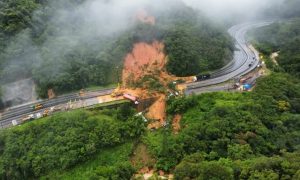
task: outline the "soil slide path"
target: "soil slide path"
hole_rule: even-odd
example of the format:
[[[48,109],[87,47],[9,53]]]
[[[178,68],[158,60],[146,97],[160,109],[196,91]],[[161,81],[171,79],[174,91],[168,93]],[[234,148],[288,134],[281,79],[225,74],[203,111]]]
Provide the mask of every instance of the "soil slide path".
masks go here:
[[[158,70],[160,71],[165,65],[165,55],[163,52],[164,47],[163,43],[156,41],[155,40],[152,44],[148,44],[143,42],[137,43],[135,44],[132,52],[127,55],[125,59],[122,79],[123,81],[123,85],[127,86],[131,82],[135,82],[139,80],[143,77],[148,74],[152,74],[153,69],[154,70]]]

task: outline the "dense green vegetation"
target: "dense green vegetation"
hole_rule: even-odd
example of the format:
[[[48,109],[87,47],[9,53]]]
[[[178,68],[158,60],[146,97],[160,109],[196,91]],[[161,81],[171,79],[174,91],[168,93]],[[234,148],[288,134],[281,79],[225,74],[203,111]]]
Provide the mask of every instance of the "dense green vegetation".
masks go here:
[[[202,17],[191,9],[179,9],[169,14],[164,18],[170,21],[163,21],[162,23],[170,25],[166,29],[164,40],[166,47],[166,53],[168,54],[169,60],[167,67],[168,71],[178,76],[186,76],[198,74],[204,71],[214,70],[223,67],[225,63],[232,59],[233,45],[232,41],[228,34],[226,34],[226,30],[213,24],[213,23],[204,18],[199,18]]]
[[[143,138],[143,142],[148,145],[151,154],[158,159],[154,167],[168,171],[173,171],[176,179],[299,179],[300,171],[299,172],[300,161],[299,157],[300,149],[300,87],[298,63],[299,50],[298,35],[299,22],[296,20],[263,28],[255,31],[256,38],[255,44],[263,54],[267,64],[274,71],[268,76],[259,79],[253,92],[239,93],[212,93],[195,96],[169,100],[167,112],[171,123],[172,116],[180,113],[183,117],[180,124],[182,128],[178,135],[173,134],[171,126],[153,133],[147,133]],[[275,51],[280,51],[278,61],[279,65],[274,64],[268,56]]]
[[[297,0],[285,0],[284,2],[284,6],[279,9],[279,13],[282,17],[289,18],[296,17],[300,17],[300,8],[299,10],[300,2]]]
[[[179,99],[173,99],[169,100],[168,110],[169,115],[180,114],[184,114],[181,121],[182,131],[177,135],[173,135],[171,127],[154,133],[148,133],[143,139],[145,144],[149,145],[151,153],[158,159],[155,167],[168,171],[172,170],[176,165],[175,174],[176,179],[192,178],[209,179],[207,178],[228,179],[246,179],[266,177],[268,179],[271,177],[285,177],[288,179],[299,174],[297,167],[300,165],[299,159],[294,159],[299,155],[300,141],[300,114],[299,110],[300,96],[300,83],[297,79],[285,74],[277,74],[275,73],[270,76],[260,79],[254,92],[248,93],[213,93]]]
[[[287,179],[299,179],[300,177],[299,165],[300,161],[300,152],[292,153],[282,152],[281,156],[267,157],[259,157],[246,159],[238,158],[232,157],[234,158],[226,159],[222,158],[218,160],[211,160],[210,156],[206,154],[202,153],[196,153],[186,157],[175,169],[176,179],[180,180],[188,177],[192,179],[198,178],[199,179],[222,179],[226,180],[237,179],[257,179],[264,180]],[[230,148],[234,154],[241,155],[246,152],[246,153],[251,152],[248,146],[243,145],[239,146],[230,147]]]
[[[94,166],[89,171],[85,172],[85,178],[98,178],[129,179],[135,170],[134,170],[129,161],[129,157],[132,147],[132,142],[136,140],[145,131],[144,121],[139,117],[132,116],[134,112],[127,106],[122,106],[117,110],[106,110],[99,112],[91,112],[82,110],[65,113],[61,113],[41,120],[28,123],[18,127],[0,132],[0,175],[1,179],[21,179],[36,178],[52,172],[51,178],[57,176],[71,177],[67,171],[81,173],[84,167],[75,167],[80,163],[88,161],[86,167]]]
[[[129,179],[136,170],[130,165],[129,158],[132,153],[133,148],[133,143],[129,142],[124,144],[111,148],[104,149],[99,153],[92,157],[92,159],[85,162],[69,170],[63,171],[59,171],[53,172],[41,178],[42,179],[61,179],[71,180],[94,179],[102,179],[100,178],[107,179]]]
[[[29,22],[21,26],[17,23],[23,22],[23,19],[16,19],[14,23],[8,18],[12,18],[8,12],[3,19],[2,23],[5,24],[4,20],[11,22],[6,26],[19,28],[11,35],[6,33],[5,29],[11,29],[3,27],[2,31],[7,39],[7,46],[0,55],[3,60],[2,65],[2,82],[10,82],[27,77],[33,77],[38,86],[37,92],[40,96],[45,97],[48,89],[52,88],[55,92],[60,93],[72,90],[80,89],[88,86],[101,85],[106,85],[117,81],[121,71],[121,61],[124,57],[131,49],[133,43],[134,33],[124,32],[122,36],[104,36],[101,34],[94,34],[93,40],[91,38],[92,34],[96,27],[92,26],[85,19],[77,19],[78,23],[74,23],[76,17],[69,17],[68,12],[73,10],[77,13],[75,8],[80,5],[80,2],[67,1],[63,2],[58,1],[51,3],[40,4],[36,2],[41,7],[30,17],[25,18]],[[54,20],[58,7],[61,9],[65,8],[68,14],[59,21]],[[19,5],[28,12],[32,6],[22,1]],[[14,11],[14,7],[4,7],[7,11]],[[78,26],[86,27],[83,29]]]
[[[155,39],[164,41],[166,45],[166,51],[169,56],[168,70],[172,73],[180,76],[196,74],[202,71],[211,70],[221,67],[225,60],[230,59],[232,49],[231,40],[222,28],[213,25],[192,10],[179,2],[163,13],[159,12],[154,8],[149,8],[149,14],[154,15],[158,14],[155,26],[137,23],[115,33],[98,30],[97,21],[93,23],[82,17],[80,9],[85,0],[73,1],[69,0],[65,1],[56,0],[51,2],[34,0],[26,1],[20,0],[10,1],[1,1],[0,18],[0,57],[1,61],[0,70],[1,84],[25,78],[32,77],[38,86],[37,90],[40,97],[46,97],[48,89],[52,88],[58,94],[68,91],[81,89],[90,86],[100,86],[118,82],[121,75],[122,63],[125,55],[132,50],[133,43],[143,41],[150,42]]]
[[[269,26],[267,26],[251,32],[250,36],[251,35],[254,43],[259,50],[266,58],[268,63],[269,56],[274,52],[279,52],[279,56],[277,59],[280,68],[274,66],[269,60],[269,66],[273,69],[279,71],[284,70],[284,71],[293,75],[300,78],[300,45],[299,47],[300,41],[300,19],[295,19],[285,22],[275,23]]]
[[[178,135],[173,134],[171,125],[156,131],[146,131],[143,119],[133,116],[134,111],[125,105],[115,110],[91,111],[77,111],[59,114],[0,132],[0,165],[2,178],[14,178],[18,179],[42,177],[44,179],[74,179],[74,175],[79,179],[99,178],[118,179],[129,179],[137,169],[132,166],[129,160],[136,142],[142,141],[147,146],[150,153],[156,160],[154,168],[174,172],[176,179],[192,178],[211,179],[264,179],[290,179],[299,177],[300,119],[300,81],[290,75],[279,73],[275,73],[271,75],[260,79],[254,92],[240,93],[212,93],[196,96],[169,99],[167,112],[170,118],[175,114],[182,114],[181,129]]]
[[[256,46],[267,58],[272,52],[279,51],[278,67],[269,58],[265,59],[269,68],[274,71],[270,76],[259,79],[253,92],[237,93],[210,93],[192,97],[170,98],[167,105],[168,121],[167,127],[154,131],[147,131],[143,119],[134,115],[135,111],[126,104],[115,110],[99,110],[103,105],[89,111],[83,110],[61,113],[16,127],[0,131],[0,179],[130,179],[136,171],[130,161],[135,144],[143,142],[155,160],[154,168],[174,173],[176,179],[300,179],[300,80],[300,53],[300,20],[288,21],[290,22],[279,23],[257,30],[252,35]],[[94,33],[93,39],[86,40],[78,37],[82,32],[74,19],[65,24],[65,32],[56,34],[61,31],[59,22],[53,21],[52,16],[56,7],[74,10],[85,0],[69,1],[55,1],[50,4],[46,1],[15,1],[0,1],[0,59],[2,82],[13,81],[22,77],[33,77],[38,85],[39,95],[44,96],[48,87],[60,92],[77,89],[92,85],[103,85],[118,81],[123,57],[131,50],[133,42],[144,41],[149,42],[155,39],[164,41],[169,59],[167,68],[170,72],[180,76],[195,74],[220,67],[231,55],[233,48],[230,40],[223,30],[207,22],[190,9],[183,7],[178,9],[175,15],[167,11],[159,16],[155,26],[137,24],[116,36],[101,36]],[[140,80],[154,90],[164,91],[155,77],[147,76]],[[175,114],[182,114],[181,129],[176,136],[172,131],[171,120]],[[80,26],[86,28],[89,33],[94,31],[93,27],[87,27],[84,21],[80,21]]]

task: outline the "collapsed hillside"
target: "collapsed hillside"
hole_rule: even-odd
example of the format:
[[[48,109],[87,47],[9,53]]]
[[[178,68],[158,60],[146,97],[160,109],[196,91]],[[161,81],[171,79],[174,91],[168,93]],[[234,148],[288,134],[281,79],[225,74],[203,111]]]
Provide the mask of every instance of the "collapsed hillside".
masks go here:
[[[106,14],[100,14],[94,9],[114,6],[109,2],[98,2],[88,3],[84,1],[77,2],[69,1],[63,3],[54,1],[55,3],[45,3],[32,6],[18,5],[21,15],[26,8],[31,15],[26,20],[28,25],[22,24],[19,29],[6,36],[0,56],[3,60],[1,64],[1,83],[13,82],[20,79],[32,77],[37,85],[37,91],[40,97],[47,97],[47,91],[52,88],[57,95],[62,93],[92,86],[102,86],[117,83],[121,73],[117,68],[123,66],[123,61],[127,54],[132,51],[134,43],[146,42],[151,44],[153,40],[163,43],[165,47],[164,52],[168,58],[167,69],[170,73],[181,76],[192,75],[221,67],[226,59],[230,57],[231,41],[227,36],[225,30],[215,26],[205,18],[179,1],[169,3],[167,9],[162,9],[150,4],[142,4],[138,7],[133,8],[123,17],[120,6],[115,7],[117,13],[105,10]],[[4,34],[9,34],[4,29],[0,29],[0,38]],[[12,7],[7,6],[7,11]],[[89,17],[85,18],[83,14]],[[138,21],[132,19],[139,19]]]

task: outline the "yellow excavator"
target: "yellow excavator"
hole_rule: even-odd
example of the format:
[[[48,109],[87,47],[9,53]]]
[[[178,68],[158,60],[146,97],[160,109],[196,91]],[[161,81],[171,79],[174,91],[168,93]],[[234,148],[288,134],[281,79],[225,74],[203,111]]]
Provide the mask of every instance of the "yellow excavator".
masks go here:
[[[32,106],[32,109],[35,110],[39,110],[43,108],[43,105],[41,104],[36,104]]]
[[[116,97],[122,96],[123,94],[122,89],[121,91],[120,83],[118,83],[118,85],[116,89],[111,93],[111,97],[115,98]]]

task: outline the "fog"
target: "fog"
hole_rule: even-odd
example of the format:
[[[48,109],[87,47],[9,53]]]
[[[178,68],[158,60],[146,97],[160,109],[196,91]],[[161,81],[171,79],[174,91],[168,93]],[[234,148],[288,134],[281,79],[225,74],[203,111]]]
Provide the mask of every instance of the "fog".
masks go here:
[[[264,15],[266,11],[272,11],[273,8],[277,9],[277,7],[281,5],[285,1],[283,0],[183,0],[186,4],[205,13],[208,16],[220,21],[221,20],[229,21],[232,18],[239,20],[245,20],[249,19],[262,18],[262,15]]]
[[[177,6],[184,6],[184,4],[198,10],[213,20],[220,21],[231,21],[233,17],[240,20],[258,18],[263,11],[271,8],[271,4],[279,5],[283,0],[182,0],[104,0],[89,0],[77,6],[67,4],[63,4],[59,1],[53,1],[52,4],[44,9],[38,9],[33,14],[33,25],[32,30],[39,31],[44,28],[46,30],[38,37],[42,44],[36,44],[31,37],[32,33],[29,29],[25,29],[15,36],[8,45],[2,56],[6,61],[3,75],[2,82],[7,83],[17,81],[23,78],[27,78],[33,66],[38,70],[46,65],[52,64],[56,62],[60,62],[58,66],[49,67],[44,73],[45,76],[54,77],[63,72],[65,67],[61,61],[66,54],[82,43],[94,42],[96,40],[103,39],[103,42],[99,44],[97,48],[101,49],[101,46],[105,45],[105,38],[110,37],[116,37],[121,33],[131,28],[136,22],[135,16],[139,9],[152,9],[151,16],[158,16],[165,11]],[[43,18],[45,12],[51,12],[45,28],[42,24],[45,23]]]
[[[98,38],[112,36],[116,36],[132,27],[135,23],[134,19],[135,15],[139,9],[149,8],[153,10],[151,15],[156,16],[168,9],[169,10],[176,6],[184,6],[182,2],[189,6],[202,12],[212,20],[221,21],[233,21],[230,23],[256,18],[260,18],[266,9],[270,9],[271,5],[275,7],[280,4],[284,0],[181,0],[105,0],[88,0],[78,6],[63,4],[59,1],[53,1],[51,5],[45,9],[36,10],[33,14],[33,29],[47,29],[41,36],[43,40],[43,44],[38,46],[46,48],[49,53],[53,53],[52,59],[54,60],[65,54],[79,44],[92,41]],[[31,33],[25,29],[13,39],[7,49],[5,58],[10,62],[5,66],[17,68],[18,64],[24,67],[28,63],[37,66],[44,60],[37,49],[29,36]],[[40,27],[44,20],[43,17],[45,12],[50,11],[52,15],[50,15],[50,20],[47,20],[47,27]],[[14,79],[14,75],[10,74],[5,77],[6,82]],[[6,73],[15,71],[9,68]],[[26,44],[23,48],[19,46]],[[59,68],[54,69],[59,71]]]

